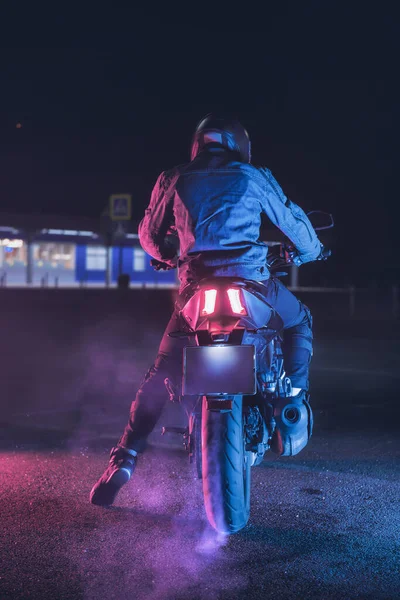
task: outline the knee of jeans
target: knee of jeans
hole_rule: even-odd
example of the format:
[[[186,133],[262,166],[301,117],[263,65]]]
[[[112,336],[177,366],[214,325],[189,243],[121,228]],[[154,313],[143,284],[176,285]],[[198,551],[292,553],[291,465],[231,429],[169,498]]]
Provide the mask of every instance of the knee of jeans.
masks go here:
[[[146,392],[157,389],[158,385],[161,389],[164,379],[160,370],[155,366],[157,365],[152,365],[145,375],[145,376],[140,385],[138,392],[141,393]]]
[[[302,324],[303,325],[298,325],[289,329],[284,331],[284,348],[287,351],[294,351],[294,349],[304,348],[310,353],[312,353],[313,345],[313,339],[312,332],[308,325]]]
[[[140,385],[138,392],[142,395],[145,394],[152,394],[163,395],[167,393],[165,382],[166,377],[170,380],[173,386],[176,388],[178,379],[173,369],[166,368],[166,365],[163,360],[159,360],[158,356],[156,363],[151,366]]]
[[[158,408],[156,407],[162,408],[167,400],[168,396],[166,388],[163,381],[159,382],[155,382],[154,380],[149,380],[148,382],[144,382],[137,392],[135,399],[131,406],[131,414],[135,414],[139,410],[141,415],[146,419],[146,415],[151,417]]]
[[[311,352],[313,345],[313,339],[312,335],[308,329],[304,328],[300,328],[295,332],[294,332],[290,339],[289,345],[293,348],[305,348]]]
[[[309,329],[312,329],[313,321],[312,315],[310,310],[307,305],[303,304],[305,303],[300,302],[300,303],[305,314],[303,319],[301,323],[307,325],[308,325]]]
[[[303,346],[296,347],[292,347],[291,352],[289,358],[290,363],[292,367],[295,365],[300,367],[304,364],[307,368],[311,361],[312,355],[312,348],[307,348]]]
[[[302,320],[294,326],[285,330],[284,333],[285,345],[290,346],[307,348],[312,353],[313,332],[312,334],[312,318],[311,313],[307,306],[301,304],[304,310]]]

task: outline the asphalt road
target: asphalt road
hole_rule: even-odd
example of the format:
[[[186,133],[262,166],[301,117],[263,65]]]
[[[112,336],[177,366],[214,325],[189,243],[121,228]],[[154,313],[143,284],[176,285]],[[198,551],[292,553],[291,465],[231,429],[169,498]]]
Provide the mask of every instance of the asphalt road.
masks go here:
[[[158,338],[157,328],[134,345],[125,324],[110,328],[105,323],[89,325],[78,342],[72,337],[46,334],[36,340],[36,349],[16,365],[9,359],[9,348],[2,347],[0,358],[2,427],[0,442],[0,599],[76,600],[81,599],[157,600],[314,599],[400,599],[400,413],[399,409],[400,347],[392,332],[345,335],[345,328],[316,336],[312,373],[312,401],[315,417],[315,432],[309,445],[298,457],[278,459],[270,453],[262,465],[253,470],[251,520],[246,528],[234,536],[222,539],[206,524],[200,488],[178,438],[160,436],[161,424],[181,424],[180,408],[169,404],[131,481],[121,492],[113,509],[102,509],[88,504],[89,490],[106,465],[108,450],[117,438],[126,419],[130,396],[152,357]]]

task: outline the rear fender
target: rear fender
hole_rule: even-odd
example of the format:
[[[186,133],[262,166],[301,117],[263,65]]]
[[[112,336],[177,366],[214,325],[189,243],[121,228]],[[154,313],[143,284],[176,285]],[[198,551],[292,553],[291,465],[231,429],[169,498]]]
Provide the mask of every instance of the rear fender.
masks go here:
[[[210,326],[215,330],[220,322],[225,330],[230,331],[236,327],[247,329],[257,329],[268,326],[276,332],[283,328],[282,320],[273,308],[267,303],[260,290],[256,286],[252,286],[246,287],[246,282],[233,281],[228,282],[221,279],[209,280],[195,290],[193,294],[182,299],[184,305],[179,313],[194,331],[205,329],[209,330]],[[246,309],[247,314],[239,315],[233,311],[227,293],[230,288],[240,289],[242,301]],[[212,314],[202,314],[205,303],[205,292],[212,289],[218,290]]]

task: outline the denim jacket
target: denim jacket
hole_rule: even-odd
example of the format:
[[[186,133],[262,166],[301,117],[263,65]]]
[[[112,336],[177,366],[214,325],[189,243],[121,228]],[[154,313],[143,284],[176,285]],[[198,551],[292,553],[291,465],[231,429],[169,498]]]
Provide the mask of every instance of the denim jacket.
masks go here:
[[[182,287],[188,283],[209,276],[234,276],[258,281],[267,279],[269,274],[266,264],[268,246],[260,240],[261,215],[265,214],[291,241],[298,251],[302,263],[315,260],[320,253],[321,244],[308,218],[302,209],[287,198],[269,169],[257,167],[238,161],[234,152],[205,149],[191,162],[161,173],[152,192],[150,203],[139,226],[140,243],[145,251],[156,259],[178,267]],[[177,249],[179,240],[179,258]]]

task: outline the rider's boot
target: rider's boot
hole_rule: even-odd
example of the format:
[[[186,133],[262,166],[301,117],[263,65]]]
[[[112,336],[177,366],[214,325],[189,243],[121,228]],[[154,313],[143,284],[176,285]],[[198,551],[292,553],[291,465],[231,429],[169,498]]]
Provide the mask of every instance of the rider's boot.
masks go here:
[[[113,504],[117,494],[123,485],[128,482],[132,475],[136,465],[136,452],[117,446],[111,449],[109,465],[103,474],[91,490],[90,495],[90,503],[101,506],[109,506]]]

